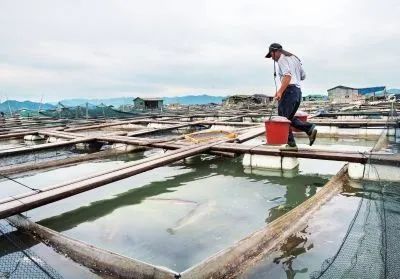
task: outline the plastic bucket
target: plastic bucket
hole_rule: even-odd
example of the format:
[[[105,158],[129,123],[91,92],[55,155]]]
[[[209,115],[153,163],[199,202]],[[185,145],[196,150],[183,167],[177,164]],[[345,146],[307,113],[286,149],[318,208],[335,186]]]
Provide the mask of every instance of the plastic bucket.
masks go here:
[[[307,113],[302,111],[298,111],[295,115],[295,117],[299,119],[300,121],[305,122],[307,121],[308,115]],[[293,127],[292,126],[292,131],[295,132],[300,132],[302,131],[297,129]]]
[[[266,140],[268,144],[286,144],[288,139],[289,128],[291,123],[287,118],[278,116],[279,117],[273,117],[269,120],[265,121],[266,136]]]

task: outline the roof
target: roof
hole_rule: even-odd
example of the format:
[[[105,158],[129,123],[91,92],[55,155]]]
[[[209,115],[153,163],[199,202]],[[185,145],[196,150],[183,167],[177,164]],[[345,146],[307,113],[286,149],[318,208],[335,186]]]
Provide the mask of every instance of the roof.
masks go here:
[[[380,87],[376,87],[362,88],[358,89],[358,92],[363,95],[366,94],[367,94],[383,91],[387,88],[384,86],[378,86]]]
[[[386,86],[369,87],[363,88],[354,88],[340,85],[338,86],[337,86],[327,90],[328,91],[329,91],[340,88],[341,89],[346,89],[357,90],[359,94],[363,94],[361,95],[368,94],[383,91],[386,89]]]
[[[330,91],[338,88],[342,89],[346,89],[357,90],[357,88],[354,88],[340,85],[335,87],[334,87],[327,90],[328,91]]]
[[[163,101],[163,99],[161,98],[144,98],[138,97],[134,99],[134,101],[138,99],[140,99],[146,101]]]
[[[304,97],[329,97],[327,95],[319,94],[311,94],[303,96]]]

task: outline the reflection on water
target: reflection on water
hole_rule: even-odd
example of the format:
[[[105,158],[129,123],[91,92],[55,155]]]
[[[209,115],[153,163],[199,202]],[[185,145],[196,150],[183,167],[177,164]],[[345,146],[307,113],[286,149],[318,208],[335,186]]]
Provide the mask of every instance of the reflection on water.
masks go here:
[[[293,267],[293,263],[297,257],[305,253],[313,248],[313,244],[308,241],[308,235],[305,228],[301,231],[295,234],[290,236],[282,245],[280,249],[280,255],[274,258],[273,261],[276,264],[281,264],[288,279],[292,279],[295,278],[296,274],[303,274],[308,272],[308,268],[296,269]]]
[[[324,186],[322,182],[315,182],[310,184],[306,184],[304,187],[300,187],[297,185],[290,185],[290,184],[286,186],[286,192],[284,196],[285,200],[285,203],[274,207],[270,209],[266,222],[268,223],[274,220],[288,212],[300,204],[308,198],[316,193],[318,187]]]

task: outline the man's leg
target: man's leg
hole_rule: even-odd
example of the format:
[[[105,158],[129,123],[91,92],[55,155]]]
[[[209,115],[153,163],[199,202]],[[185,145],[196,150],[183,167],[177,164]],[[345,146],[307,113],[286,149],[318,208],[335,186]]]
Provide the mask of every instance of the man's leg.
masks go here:
[[[292,126],[302,131],[307,133],[307,135],[310,135],[314,126],[315,126],[314,124],[307,122],[303,122],[296,117],[295,117],[290,121],[292,122]]]
[[[281,100],[279,103],[278,108],[278,114],[279,116],[283,116],[290,120],[292,119],[297,109],[296,106],[297,99],[293,87],[288,87],[285,91]],[[296,144],[292,131],[291,127],[289,127],[288,142],[289,146],[295,146]]]
[[[294,88],[293,90],[294,95],[296,95],[296,99],[295,106],[293,110],[292,114],[290,118],[287,118],[292,121],[292,126],[300,130],[309,134],[311,133],[311,129],[313,125],[313,124],[299,120],[295,115],[300,105],[301,100],[301,96],[302,94],[300,88]]]
[[[296,144],[293,133],[291,126],[289,127],[288,140],[288,144],[291,146],[296,146]]]
[[[310,147],[314,142],[316,138],[317,132],[316,125],[308,122],[304,122],[300,120],[296,117],[291,118],[292,126],[306,133],[309,137],[310,143]],[[301,96],[302,94],[300,88],[296,88],[297,98],[298,96],[298,101],[297,106],[295,112],[298,108],[301,102],[302,97]]]

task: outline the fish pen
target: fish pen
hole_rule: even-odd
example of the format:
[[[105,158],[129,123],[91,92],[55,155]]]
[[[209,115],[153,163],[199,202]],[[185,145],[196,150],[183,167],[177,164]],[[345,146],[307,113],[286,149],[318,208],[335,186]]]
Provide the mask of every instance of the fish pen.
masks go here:
[[[67,117],[58,114],[5,120],[0,136],[0,267],[0,278],[361,278],[368,274],[375,278],[397,278],[400,258],[396,256],[400,199],[399,147],[398,120],[393,111],[369,109],[344,113],[314,113],[310,121],[318,125],[318,139],[311,148],[303,134],[294,132],[300,150],[284,150],[279,146],[267,144],[264,122],[269,116],[269,109],[180,110],[149,114],[124,114],[107,107],[98,107],[96,117],[87,118],[67,108],[62,109]],[[102,111],[115,113],[109,117],[100,117]]]

